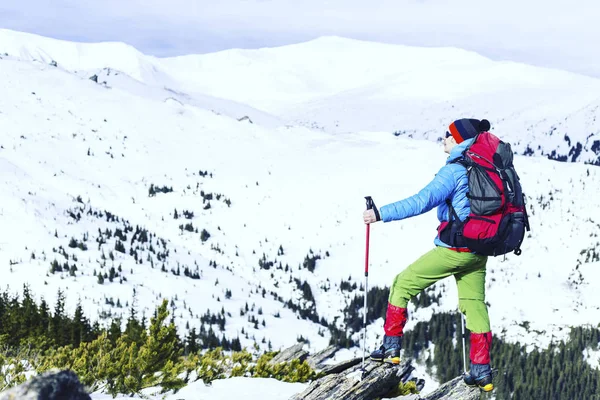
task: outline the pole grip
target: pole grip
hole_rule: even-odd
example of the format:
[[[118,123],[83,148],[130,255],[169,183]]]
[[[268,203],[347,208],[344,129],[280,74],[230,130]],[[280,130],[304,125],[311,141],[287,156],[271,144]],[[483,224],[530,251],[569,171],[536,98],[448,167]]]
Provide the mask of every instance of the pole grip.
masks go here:
[[[371,196],[365,196],[366,202],[366,208],[369,210],[374,208],[374,201],[373,201]]]
[[[374,211],[376,218],[377,221],[381,220],[380,214],[371,197],[372,196],[367,196],[365,197],[366,201],[366,204],[367,210],[374,210]]]

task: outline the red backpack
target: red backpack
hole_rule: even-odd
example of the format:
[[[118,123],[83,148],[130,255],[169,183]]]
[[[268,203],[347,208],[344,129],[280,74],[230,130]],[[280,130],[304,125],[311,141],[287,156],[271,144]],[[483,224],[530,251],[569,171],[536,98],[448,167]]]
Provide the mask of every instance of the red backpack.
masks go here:
[[[525,230],[530,231],[524,196],[518,176],[513,165],[513,152],[509,143],[505,143],[489,132],[484,132],[477,135],[472,143],[465,150],[462,157],[454,161],[466,167],[469,191],[467,195],[470,201],[470,213],[464,222],[457,224],[444,235],[440,231],[440,237],[449,244],[456,247],[466,247],[479,254],[490,256],[502,255],[512,251],[517,255],[521,254],[520,247],[525,235]],[[460,221],[448,198],[447,202],[453,221]]]

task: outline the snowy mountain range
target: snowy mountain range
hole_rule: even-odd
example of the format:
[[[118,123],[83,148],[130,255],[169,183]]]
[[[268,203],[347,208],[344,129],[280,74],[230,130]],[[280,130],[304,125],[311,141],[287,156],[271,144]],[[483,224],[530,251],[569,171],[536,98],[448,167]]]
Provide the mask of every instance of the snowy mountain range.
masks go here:
[[[596,324],[600,317],[600,299],[597,294],[600,271],[600,155],[600,80],[567,72],[487,59],[471,52],[450,48],[416,48],[326,37],[299,45],[168,58],[150,57],[123,43],[84,44],[67,42],[0,29],[0,169],[4,189],[0,193],[0,262],[4,286],[18,293],[24,284],[51,303],[60,288],[66,293],[68,312],[80,301],[86,313],[108,322],[111,317],[127,314],[130,305],[149,315],[162,298],[170,299],[180,333],[199,327],[207,313],[225,317],[223,333],[215,322],[212,329],[230,339],[239,337],[243,346],[278,349],[305,338],[313,350],[327,346],[331,334],[325,326],[300,316],[306,311],[343,330],[343,308],[362,291],[366,231],[361,217],[367,194],[380,206],[414,194],[429,181],[446,160],[439,141],[450,121],[461,117],[489,118],[493,132],[514,145],[515,161],[527,197],[532,231],[525,240],[521,256],[496,257],[488,262],[488,299],[493,331],[508,340],[540,346],[565,337],[570,326]],[[397,273],[433,246],[437,217],[432,212],[406,221],[372,225],[370,285],[388,286]],[[408,328],[439,311],[457,310],[455,283],[445,279],[433,288],[442,295],[440,303],[412,312]],[[370,349],[381,339],[383,320],[370,324],[367,338]],[[590,363],[598,366],[598,354],[590,352]]]
[[[362,131],[386,131],[417,138],[435,140],[443,134],[443,127],[462,110],[489,120],[521,154],[546,155],[556,159],[600,164],[600,122],[596,118],[599,108],[600,80],[573,73],[505,61],[493,61],[472,52],[454,48],[422,48],[374,43],[334,37],[325,37],[301,44],[255,50],[234,49],[210,54],[160,58],[145,55],[123,43],[86,44],[66,42],[4,30],[0,40],[3,51],[25,60],[36,60],[47,63],[57,61],[66,70],[87,73],[96,70],[103,82],[137,92],[158,88],[173,90],[175,99],[183,96],[185,102],[208,109],[229,109],[220,99],[230,100],[247,107],[247,113],[272,126],[278,122],[321,129],[331,133],[342,133]],[[131,88],[141,82],[143,87]]]

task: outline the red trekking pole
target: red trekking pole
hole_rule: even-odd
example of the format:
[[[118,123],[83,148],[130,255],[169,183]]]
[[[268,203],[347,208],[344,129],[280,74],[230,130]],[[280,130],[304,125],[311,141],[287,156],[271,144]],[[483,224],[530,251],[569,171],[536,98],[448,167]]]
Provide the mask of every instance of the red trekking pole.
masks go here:
[[[365,280],[364,303],[363,326],[364,333],[363,334],[363,351],[361,368],[363,375],[366,373],[364,366],[366,347],[367,321],[367,314],[368,310],[367,305],[368,283],[369,254],[370,227],[370,224],[366,224],[366,241],[365,264]],[[373,209],[375,206],[373,201],[370,196],[366,196],[366,206],[368,210]]]

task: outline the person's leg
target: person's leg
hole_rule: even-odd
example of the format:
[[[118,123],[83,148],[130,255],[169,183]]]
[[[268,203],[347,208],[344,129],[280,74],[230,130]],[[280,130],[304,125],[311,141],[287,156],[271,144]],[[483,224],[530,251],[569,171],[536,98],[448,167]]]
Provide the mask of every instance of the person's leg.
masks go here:
[[[399,354],[404,327],[408,317],[407,306],[410,299],[439,280],[456,273],[464,260],[460,258],[457,259],[454,255],[459,253],[440,247],[436,247],[421,257],[397,275],[390,289],[384,329],[385,333],[383,346],[371,354],[372,360],[399,363]]]
[[[470,355],[471,367],[469,375],[465,379],[465,383],[480,386],[485,392],[493,389],[490,361],[490,355],[492,336],[488,312],[485,302],[485,282],[487,257],[480,257],[481,259],[466,267],[460,272],[455,275],[458,289],[460,311],[465,315],[467,328],[470,332]]]

